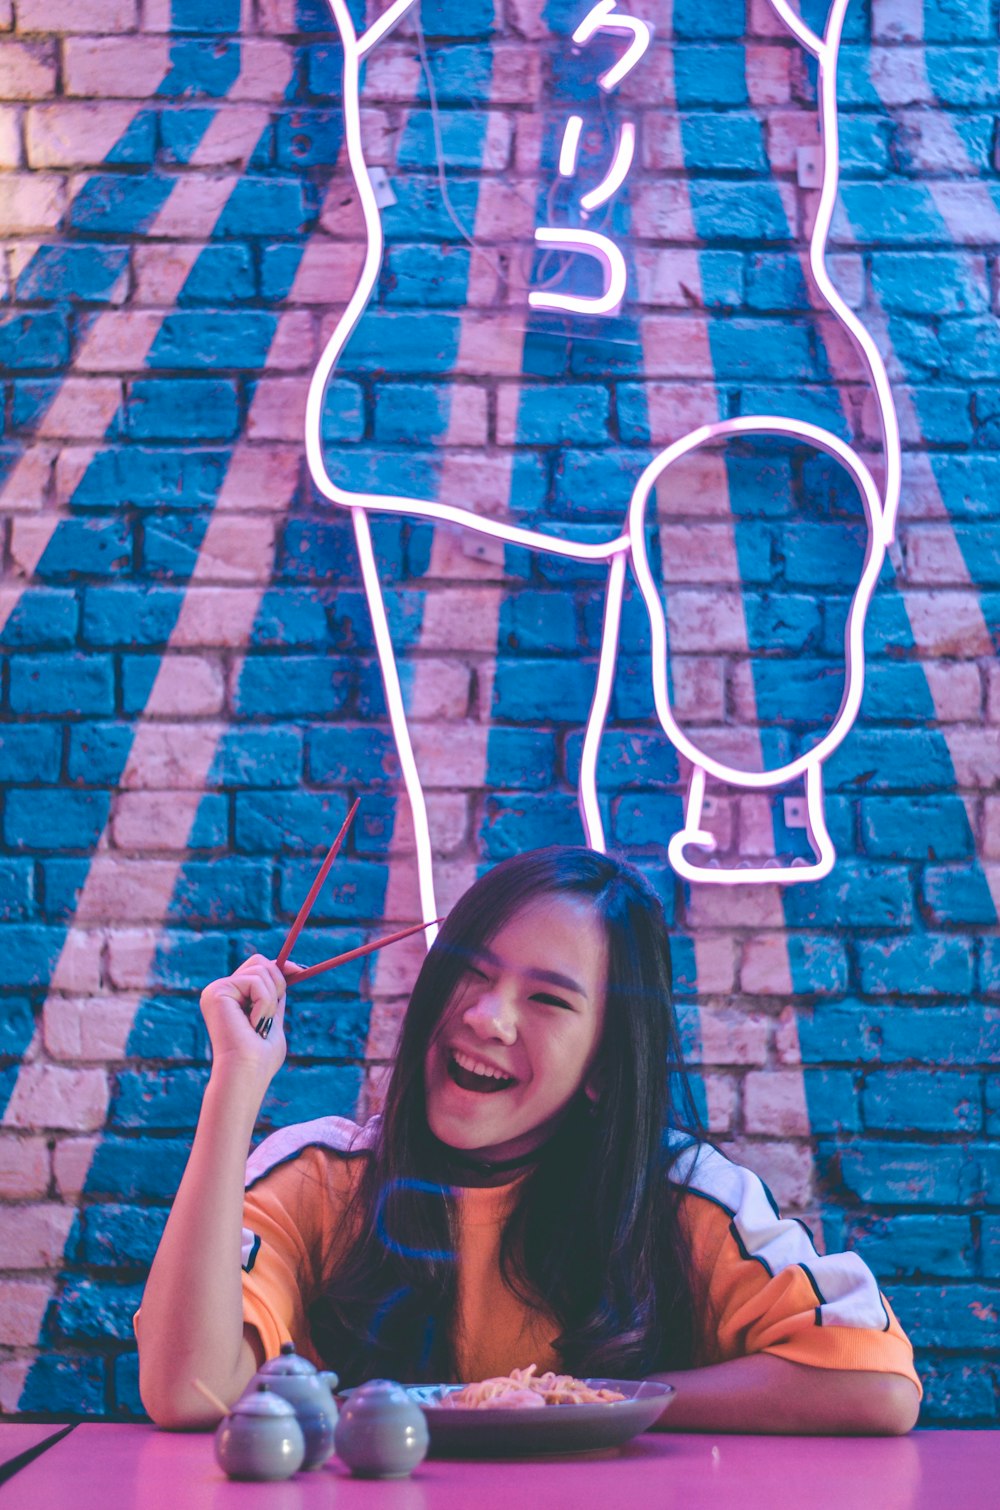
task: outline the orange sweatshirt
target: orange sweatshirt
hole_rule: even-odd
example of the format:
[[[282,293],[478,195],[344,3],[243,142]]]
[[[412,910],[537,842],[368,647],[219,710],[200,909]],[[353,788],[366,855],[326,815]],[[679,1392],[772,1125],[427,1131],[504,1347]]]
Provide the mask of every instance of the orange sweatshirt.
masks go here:
[[[895,1372],[918,1383],[911,1346],[866,1266],[855,1254],[819,1255],[801,1223],[781,1218],[760,1179],[706,1146],[678,1157],[674,1177],[689,1181],[680,1209],[691,1243],[695,1270],[705,1280],[708,1305],[699,1348],[699,1362],[707,1364],[761,1351],[815,1367]],[[305,1310],[333,1274],[344,1229],[342,1216],[377,1124],[361,1129],[341,1118],[325,1118],[279,1131],[257,1148],[249,1161],[244,1217],[244,1319],[258,1331],[267,1357],[274,1356],[286,1340],[315,1362]],[[551,1315],[524,1305],[503,1283],[499,1265],[500,1236],[514,1186],[458,1190],[458,1322],[454,1341],[461,1380],[478,1380],[536,1362],[540,1371],[562,1367],[552,1344],[559,1330]]]

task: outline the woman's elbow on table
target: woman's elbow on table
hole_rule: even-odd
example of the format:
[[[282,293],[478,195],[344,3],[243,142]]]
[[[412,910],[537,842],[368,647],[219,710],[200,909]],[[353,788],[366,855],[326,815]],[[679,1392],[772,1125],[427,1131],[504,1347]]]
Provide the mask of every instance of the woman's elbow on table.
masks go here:
[[[886,1435],[905,1435],[915,1427],[919,1416],[920,1400],[919,1392],[911,1380],[901,1375],[887,1374],[880,1377],[878,1395],[871,1403],[873,1418],[868,1428],[873,1434]]]

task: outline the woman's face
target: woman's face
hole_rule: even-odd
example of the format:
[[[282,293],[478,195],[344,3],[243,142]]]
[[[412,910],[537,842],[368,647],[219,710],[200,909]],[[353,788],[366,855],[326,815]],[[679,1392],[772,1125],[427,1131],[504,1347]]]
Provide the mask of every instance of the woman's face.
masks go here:
[[[545,1141],[571,1100],[584,1087],[595,1060],[604,1025],[608,949],[603,925],[587,899],[555,893],[535,899],[516,914],[470,958],[440,1022],[424,1061],[428,1124],[436,1137],[453,1148],[477,1152],[488,1160],[512,1159],[528,1153]]]

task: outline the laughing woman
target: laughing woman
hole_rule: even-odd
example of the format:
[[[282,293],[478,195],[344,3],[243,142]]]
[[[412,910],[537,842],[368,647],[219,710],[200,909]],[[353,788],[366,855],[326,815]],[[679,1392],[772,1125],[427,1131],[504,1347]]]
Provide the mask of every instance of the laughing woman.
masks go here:
[[[754,1432],[899,1434],[915,1425],[920,1393],[910,1345],[864,1263],[852,1253],[819,1256],[802,1224],[781,1218],[763,1182],[707,1145],[685,1079],[671,995],[669,939],[660,902],[636,869],[587,849],[536,851],[504,862],[474,884],[448,916],[413,988],[382,1115],[361,1127],[335,1116],[281,1130],[245,1158],[264,1094],[284,1059],[285,979],[274,963],[257,955],[201,995],[214,1058],[191,1156],[150,1274],[137,1326],[142,1397],[153,1419],[166,1426],[210,1425],[214,1417],[192,1381],[199,1377],[227,1402],[239,1396],[262,1361],[288,1341],[353,1384],[375,1376],[417,1381],[476,1380],[530,1364],[592,1376],[667,1379],[677,1390],[664,1429]],[[266,1016],[274,1019],[267,1038],[254,1030]]]

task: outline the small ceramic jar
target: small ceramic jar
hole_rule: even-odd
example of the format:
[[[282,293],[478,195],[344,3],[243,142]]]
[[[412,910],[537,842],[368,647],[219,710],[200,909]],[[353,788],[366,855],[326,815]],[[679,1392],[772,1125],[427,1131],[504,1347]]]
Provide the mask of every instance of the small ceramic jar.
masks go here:
[[[318,1468],[330,1458],[334,1450],[334,1435],[339,1414],[332,1394],[338,1383],[337,1375],[330,1372],[318,1372],[308,1360],[297,1354],[292,1342],[282,1344],[280,1355],[266,1362],[256,1374],[251,1388],[261,1382],[292,1405],[305,1441],[304,1470]]]
[[[399,1478],[407,1476],[424,1458],[428,1450],[429,1433],[423,1412],[399,1384],[385,1380],[375,1380],[352,1390],[342,1407],[335,1437],[337,1454],[355,1476],[373,1478]]]
[[[241,1398],[220,1424],[215,1434],[215,1451],[217,1460],[229,1478],[247,1480],[281,1480],[289,1477],[301,1467],[305,1452],[304,1438],[291,1405],[262,1384],[254,1392]]]

